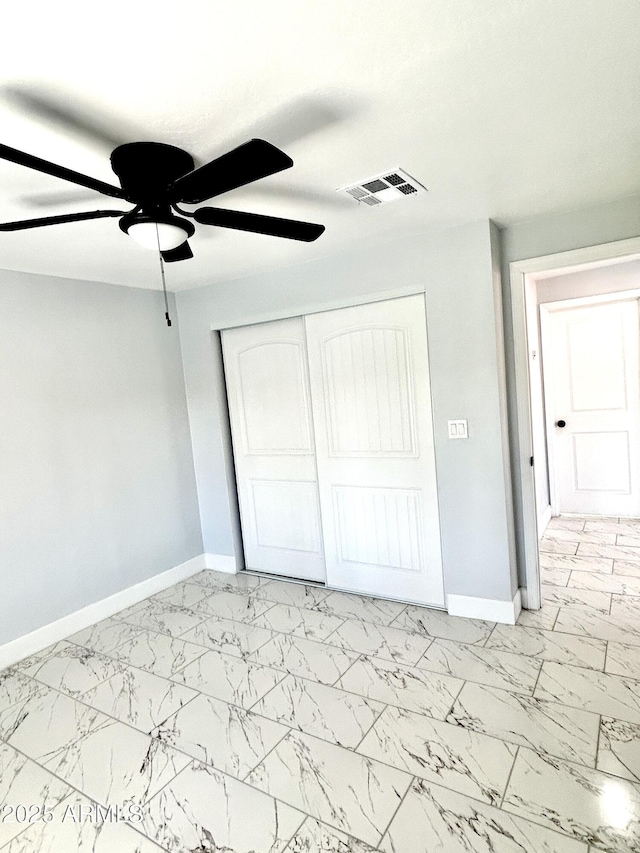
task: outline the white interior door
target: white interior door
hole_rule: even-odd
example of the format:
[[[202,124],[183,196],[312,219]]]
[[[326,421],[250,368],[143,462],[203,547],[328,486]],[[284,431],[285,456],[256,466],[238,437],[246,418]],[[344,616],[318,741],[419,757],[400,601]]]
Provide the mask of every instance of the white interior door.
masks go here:
[[[424,300],[420,295],[305,316],[328,584],[333,587],[443,607],[444,601]]]
[[[305,579],[325,581],[325,570],[304,328],[302,317],[223,331],[222,338],[246,564],[247,568]]]
[[[638,300],[633,299],[573,308],[562,305],[546,304],[541,312],[541,326],[543,337],[543,360],[553,507],[554,512],[634,516],[640,515],[640,496],[638,447],[640,423],[639,321]]]

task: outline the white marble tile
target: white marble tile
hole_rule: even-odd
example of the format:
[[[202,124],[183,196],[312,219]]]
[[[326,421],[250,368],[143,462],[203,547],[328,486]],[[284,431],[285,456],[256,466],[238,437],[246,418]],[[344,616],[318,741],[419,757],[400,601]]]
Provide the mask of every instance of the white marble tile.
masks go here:
[[[571,573],[569,569],[548,568],[544,566],[540,566],[540,573],[541,583],[561,587],[565,587],[568,583]]]
[[[505,810],[530,819],[551,829],[557,829],[598,849],[618,853],[637,853],[640,843],[640,786],[576,764],[538,755],[531,750],[521,749],[518,754],[503,804]]]
[[[346,619],[351,618],[371,622],[382,625],[387,625],[404,610],[405,606],[403,603],[387,600],[356,595],[337,591],[333,591],[325,598],[315,605],[315,609]]]
[[[636,626],[640,626],[640,597],[634,596],[623,596],[612,593],[611,615],[622,623],[627,624],[631,623]]]
[[[537,610],[529,610],[523,609],[520,614],[516,623],[518,627],[533,627],[547,630],[551,630],[555,624],[559,611],[559,606],[549,604],[543,601],[542,607]]]
[[[419,668],[467,680],[531,695],[541,668],[542,662],[523,655],[444,640],[435,640],[418,663]]]
[[[245,657],[258,649],[274,636],[273,632],[252,625],[215,617],[211,617],[183,635],[181,639],[238,657]]]
[[[605,593],[632,596],[640,596],[640,576],[635,577],[631,576],[625,576],[618,574],[602,574],[587,572],[572,572],[568,587],[575,587],[584,590],[598,590]]]
[[[375,853],[375,849],[364,842],[360,841],[309,816],[292,838],[287,848],[287,853]]]
[[[517,750],[516,746],[458,726],[430,719],[423,715],[397,708],[387,707],[359,746],[357,752],[427,780],[495,805],[500,805]]]
[[[131,667],[127,668],[90,690],[81,697],[83,702],[143,732],[148,733],[177,710],[198,695],[196,691],[151,673]]]
[[[200,585],[186,581],[179,583],[164,590],[153,596],[151,600],[157,600],[175,606],[188,609],[192,605],[202,600],[213,593],[212,591]]]
[[[595,766],[599,721],[597,714],[562,706],[556,703],[467,682],[457,698],[446,721],[522,746],[529,746],[542,753],[579,761],[590,766]],[[593,671],[583,670],[589,677]]]
[[[541,587],[542,597],[544,602],[566,608],[580,609],[586,606],[606,614],[610,613],[611,595],[606,592],[574,587],[557,587],[543,583]],[[585,577],[605,578],[612,577],[612,575],[593,572],[578,572],[569,574],[579,574]]]
[[[473,644],[478,644],[482,645],[491,632],[494,623],[480,620],[451,616],[444,612],[412,605],[408,605],[406,609],[393,623],[393,627],[416,631],[428,637],[435,637]]]
[[[379,849],[384,853],[588,853],[586,845],[518,817],[513,816],[497,808],[421,780],[416,779],[392,821]]]
[[[1,711],[15,704],[26,700],[42,691],[42,684],[11,668],[0,672],[0,711]]]
[[[597,769],[618,776],[636,783],[640,783],[640,724],[621,721],[606,717],[602,717],[597,762]]]
[[[9,671],[14,672],[23,672],[28,668],[34,664],[39,663],[54,654],[60,649],[64,648],[69,644],[64,640],[53,644],[38,652],[12,665],[8,670],[4,670],[0,672],[0,680],[4,674],[8,674]]]
[[[178,637],[197,626],[206,618],[206,614],[200,614],[150,599],[141,604],[117,614],[117,618],[140,629],[152,630]]]
[[[625,521],[620,522],[599,520],[592,520],[585,523],[585,532],[606,532],[613,533],[617,535],[637,535],[638,527],[636,523]]]
[[[496,625],[486,644],[486,648],[491,648],[536,658],[542,660],[574,664],[578,666],[602,670],[604,666],[606,644],[603,640],[581,638],[557,632],[523,627],[517,630],[507,625]]]
[[[549,522],[544,532],[544,535],[548,535],[552,530],[565,530],[580,531],[585,528],[585,519],[559,516],[558,516],[552,518]]]
[[[122,805],[129,801],[144,803],[189,762],[188,758],[128,726],[47,687],[46,692],[24,703],[20,703],[0,714],[0,737],[88,796],[103,805]]]
[[[194,661],[206,652],[205,648],[168,635],[153,631],[145,631],[120,646],[112,653],[116,660],[126,665],[134,666],[163,677],[170,677],[175,674],[186,665]]]
[[[109,654],[120,645],[141,633],[141,629],[113,617],[109,617],[67,638],[68,641],[90,648],[99,653]]]
[[[285,673],[219,652],[210,650],[175,674],[171,679],[178,683],[187,685],[203,693],[248,709],[285,677]]]
[[[278,632],[323,641],[344,622],[343,618],[326,613],[281,603],[273,604],[269,602],[272,606],[268,611],[255,619],[252,624]]]
[[[372,845],[376,845],[399,804],[411,781],[411,775],[299,732],[290,732],[247,778],[248,783],[326,823]]]
[[[545,569],[576,570],[584,571],[611,572],[613,564],[613,559],[593,556],[585,556],[579,554],[575,556],[544,553],[540,553],[540,567]]]
[[[640,619],[624,619],[619,616],[605,614],[591,608],[585,607],[581,609],[561,608],[555,625],[554,631],[586,637],[596,638],[623,643],[640,645]]]
[[[50,811],[72,793],[71,788],[40,766],[8,745],[0,742],[0,847],[6,844],[25,829],[29,820],[40,820],[42,816],[42,809],[45,804]]]
[[[205,618],[214,616],[233,620],[245,623],[249,622],[271,608],[273,604],[238,591],[221,591],[205,598],[191,606],[189,611],[201,615]]]
[[[251,592],[255,597],[279,603],[306,608],[312,608],[327,597],[332,591],[326,588],[291,582],[273,580]]]
[[[209,696],[200,695],[163,722],[152,734],[160,741],[184,752],[196,759],[236,778],[243,779],[290,730],[285,726]]]
[[[432,641],[418,632],[405,630],[391,626],[378,625],[353,619],[348,619],[334,631],[326,641],[334,645],[357,652],[384,659],[409,665],[415,665],[429,646]]]
[[[137,826],[138,812],[132,812],[134,819],[129,823],[117,822],[118,813],[115,808],[102,807],[90,801],[85,797],[70,797],[52,810],[53,819],[49,822],[33,824],[22,832],[12,843],[3,849],[3,853],[72,853],[79,851],[94,853],[164,853],[161,848],[131,827]],[[123,809],[119,815],[129,817],[129,812]]]
[[[124,665],[113,658],[105,656],[85,647],[69,643],[65,643],[50,656],[26,669],[26,674],[49,686],[75,697],[79,696],[122,670]]]
[[[640,648],[636,645],[610,641],[608,644],[607,655],[605,666],[605,672],[618,675],[625,676],[632,679],[640,680]]]
[[[263,577],[242,572],[235,574],[209,570],[205,570],[189,578],[189,583],[193,583],[215,591],[223,591],[225,590],[232,591],[246,592],[253,591],[270,581]]]
[[[340,688],[374,700],[432,716],[443,720],[464,683],[459,679],[374,658],[363,657],[355,663],[335,685]]]
[[[612,717],[629,722],[640,723],[640,682],[620,676],[602,672],[589,671],[584,668],[553,663],[544,663],[534,694],[538,698],[559,702],[564,705]]]
[[[621,560],[614,560],[613,571],[614,574],[618,574],[626,576],[640,576],[640,563]]]
[[[333,646],[302,638],[276,634],[271,641],[252,654],[251,659],[263,665],[329,685],[333,684],[351,665],[357,659],[358,655]]]
[[[640,527],[634,535],[628,535],[622,534],[617,536],[615,544],[622,546],[629,546],[633,547],[640,548]]]
[[[148,803],[144,810],[143,831],[169,853],[277,853],[281,853],[305,817],[301,812],[199,762],[193,762]]]
[[[385,706],[380,703],[331,687],[309,680],[289,675],[252,707],[252,711],[296,729],[348,748],[355,749]]]
[[[578,541],[569,541],[552,538],[548,538],[545,536],[539,541],[539,550],[543,553],[549,553],[569,555],[575,555],[577,550],[578,545]]]
[[[552,529],[546,531],[541,543],[548,540],[563,541],[571,543],[577,548],[578,544],[582,542],[597,544],[616,544],[616,534],[610,532],[582,531],[578,531],[566,529]]]
[[[640,547],[612,545],[602,545],[590,543],[581,543],[578,548],[577,556],[602,558],[616,560],[623,560],[627,562],[640,562]]]

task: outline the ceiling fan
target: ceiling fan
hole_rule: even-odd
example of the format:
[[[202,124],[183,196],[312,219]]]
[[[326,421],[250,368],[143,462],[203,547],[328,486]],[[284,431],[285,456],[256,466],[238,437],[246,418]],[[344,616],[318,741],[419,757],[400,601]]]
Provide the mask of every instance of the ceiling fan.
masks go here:
[[[179,204],[196,204],[294,166],[291,158],[273,145],[261,139],[253,139],[195,170],[193,157],[182,149],[165,143],[149,142],[126,143],[114,148],[110,158],[112,167],[120,182],[118,187],[5,145],[0,144],[0,158],[134,204],[133,210],[97,210],[0,223],[0,233],[106,217],[120,217],[119,228],[145,247],[158,250],[166,263],[194,257],[187,240],[196,232],[191,218],[197,223],[309,242],[316,240],[325,230],[323,225],[213,207],[201,207],[192,212],[179,208]]]

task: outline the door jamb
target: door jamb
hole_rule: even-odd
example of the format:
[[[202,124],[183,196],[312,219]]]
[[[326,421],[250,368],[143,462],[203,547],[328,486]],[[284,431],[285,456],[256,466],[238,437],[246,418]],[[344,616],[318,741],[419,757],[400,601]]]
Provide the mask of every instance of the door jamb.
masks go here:
[[[540,609],[541,597],[535,486],[533,471],[530,461],[533,452],[529,362],[529,348],[525,292],[527,281],[539,274],[558,270],[564,273],[590,267],[602,266],[615,259],[622,261],[638,259],[640,255],[640,237],[628,239],[509,263],[515,375],[515,392],[518,450],[518,478],[514,485],[521,495],[524,572],[526,584],[526,606],[530,609]]]

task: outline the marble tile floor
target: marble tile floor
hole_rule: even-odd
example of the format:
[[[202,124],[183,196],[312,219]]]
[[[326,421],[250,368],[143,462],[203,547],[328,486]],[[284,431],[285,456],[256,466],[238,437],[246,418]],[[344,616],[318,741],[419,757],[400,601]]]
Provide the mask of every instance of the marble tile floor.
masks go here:
[[[440,612],[262,577],[204,572],[67,639],[0,673],[0,846],[2,853],[316,853],[637,853],[640,849],[640,520],[569,517],[554,518],[541,541],[544,607],[539,612],[523,612],[516,627],[452,617]]]

